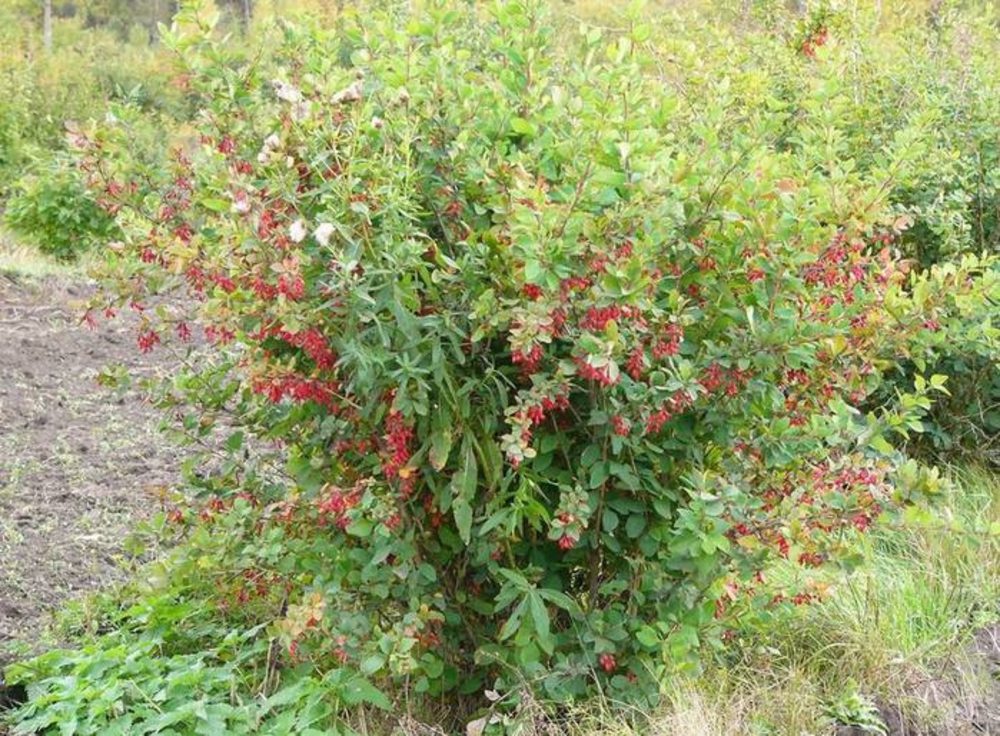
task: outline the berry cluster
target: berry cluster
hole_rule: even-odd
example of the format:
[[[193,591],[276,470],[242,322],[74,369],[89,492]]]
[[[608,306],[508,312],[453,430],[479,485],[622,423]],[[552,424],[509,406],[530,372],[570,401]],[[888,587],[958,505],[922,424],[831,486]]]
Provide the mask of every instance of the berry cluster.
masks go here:
[[[516,365],[520,366],[525,375],[530,375],[538,371],[543,357],[543,352],[540,345],[535,344],[526,352],[519,349],[513,350],[511,354],[511,362]]]
[[[329,370],[335,367],[337,360],[337,356],[330,347],[326,339],[318,329],[310,328],[294,333],[282,328],[276,328],[273,333],[276,337],[289,344],[302,349],[313,361],[320,370]]]
[[[287,375],[265,379],[260,379],[252,383],[252,389],[254,393],[266,396],[271,402],[276,404],[287,398],[298,403],[312,401],[332,412],[336,412],[338,405],[336,400],[340,386],[336,381],[326,380],[293,375]]]
[[[416,479],[413,469],[408,467],[412,452],[411,445],[414,435],[413,428],[408,424],[401,413],[391,409],[386,416],[384,441],[386,450],[383,465],[383,473],[387,480],[400,480],[399,489],[404,497],[409,496],[413,489]]]
[[[804,55],[810,58],[815,57],[816,49],[825,45],[828,39],[828,32],[825,27],[821,27],[802,42],[801,50]]]
[[[585,380],[591,381],[605,388],[616,384],[619,379],[618,366],[609,360],[605,360],[596,365],[594,356],[577,356],[573,359],[576,364],[578,374]]]
[[[342,530],[350,524],[348,512],[359,504],[361,497],[361,490],[359,486],[348,490],[334,487],[324,496],[319,499],[316,505],[320,515],[319,520],[320,526],[330,522]]]
[[[660,432],[665,424],[674,416],[683,412],[691,406],[693,402],[690,396],[686,393],[682,392],[678,392],[656,409],[648,414],[645,423],[645,434],[650,435],[654,435]]]

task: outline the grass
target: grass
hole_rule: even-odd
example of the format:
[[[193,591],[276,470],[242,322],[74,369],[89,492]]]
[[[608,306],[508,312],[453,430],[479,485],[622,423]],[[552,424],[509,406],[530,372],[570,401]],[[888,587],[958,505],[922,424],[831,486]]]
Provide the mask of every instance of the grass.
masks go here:
[[[12,236],[0,229],[0,275],[8,278],[37,280],[50,277],[80,277],[85,271],[85,264],[80,262],[70,263],[60,261],[43,253],[36,248],[16,242]]]

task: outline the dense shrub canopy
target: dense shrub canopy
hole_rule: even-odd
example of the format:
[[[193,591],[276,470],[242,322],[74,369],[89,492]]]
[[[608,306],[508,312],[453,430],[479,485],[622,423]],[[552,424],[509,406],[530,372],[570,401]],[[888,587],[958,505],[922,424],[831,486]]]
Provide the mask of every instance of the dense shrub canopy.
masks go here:
[[[934,142],[935,116],[902,114],[880,126],[862,124],[856,94],[839,72],[853,51],[828,40],[825,26],[807,27],[804,38],[766,37],[797,67],[773,78],[761,70],[729,77],[697,64],[681,85],[668,69],[672,43],[649,24],[555,35],[550,17],[535,3],[508,2],[486,13],[437,2],[413,13],[385,10],[348,16],[337,30],[281,23],[266,38],[266,51],[239,53],[212,38],[210,25],[192,9],[165,42],[182,53],[191,89],[202,101],[197,134],[161,168],[134,158],[130,112],[76,139],[89,183],[122,229],[95,310],[133,307],[142,314],[139,348],[188,339],[199,322],[212,346],[161,398],[196,437],[224,416],[233,458],[199,479],[205,508],[172,514],[192,535],[172,567],[172,591],[200,589],[218,615],[235,625],[270,624],[284,661],[315,677],[345,670],[416,692],[534,689],[561,701],[601,688],[615,699],[652,702],[665,676],[696,665],[701,645],[725,640],[729,618],[823,597],[809,571],[846,558],[852,536],[937,492],[938,476],[903,461],[889,440],[914,429],[944,379],[930,376],[869,412],[885,368],[902,359],[920,368],[951,340],[991,351],[996,331],[981,318],[997,289],[992,259],[971,257],[921,275],[901,251],[920,211],[894,194],[920,185]],[[798,563],[800,579],[778,590],[761,574],[774,556]],[[706,34],[706,59],[720,50]],[[690,59],[703,48],[675,49]]]

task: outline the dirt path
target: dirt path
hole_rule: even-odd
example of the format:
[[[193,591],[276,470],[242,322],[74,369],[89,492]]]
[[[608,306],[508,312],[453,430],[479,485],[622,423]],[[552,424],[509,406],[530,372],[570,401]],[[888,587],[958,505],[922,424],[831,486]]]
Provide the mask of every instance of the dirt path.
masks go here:
[[[120,363],[139,372],[156,371],[157,355],[144,356],[136,351],[134,333],[125,320],[102,322],[95,331],[80,326],[74,304],[86,296],[87,286],[63,279],[19,283],[0,273],[0,666],[13,643],[37,645],[53,610],[68,599],[122,579],[122,543],[139,519],[158,508],[152,490],[173,482],[179,463],[173,450],[156,431],[157,414],[134,393],[121,396],[95,382],[98,372],[108,364]]]

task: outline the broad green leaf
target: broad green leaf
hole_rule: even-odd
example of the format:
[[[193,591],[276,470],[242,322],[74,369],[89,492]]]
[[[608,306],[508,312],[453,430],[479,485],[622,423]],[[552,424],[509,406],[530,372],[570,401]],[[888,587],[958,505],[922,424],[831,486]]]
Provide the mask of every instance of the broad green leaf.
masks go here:
[[[528,595],[529,606],[537,637],[537,642],[542,649],[548,654],[552,654],[554,647],[554,643],[551,639],[549,614],[541,597],[535,590]]]

